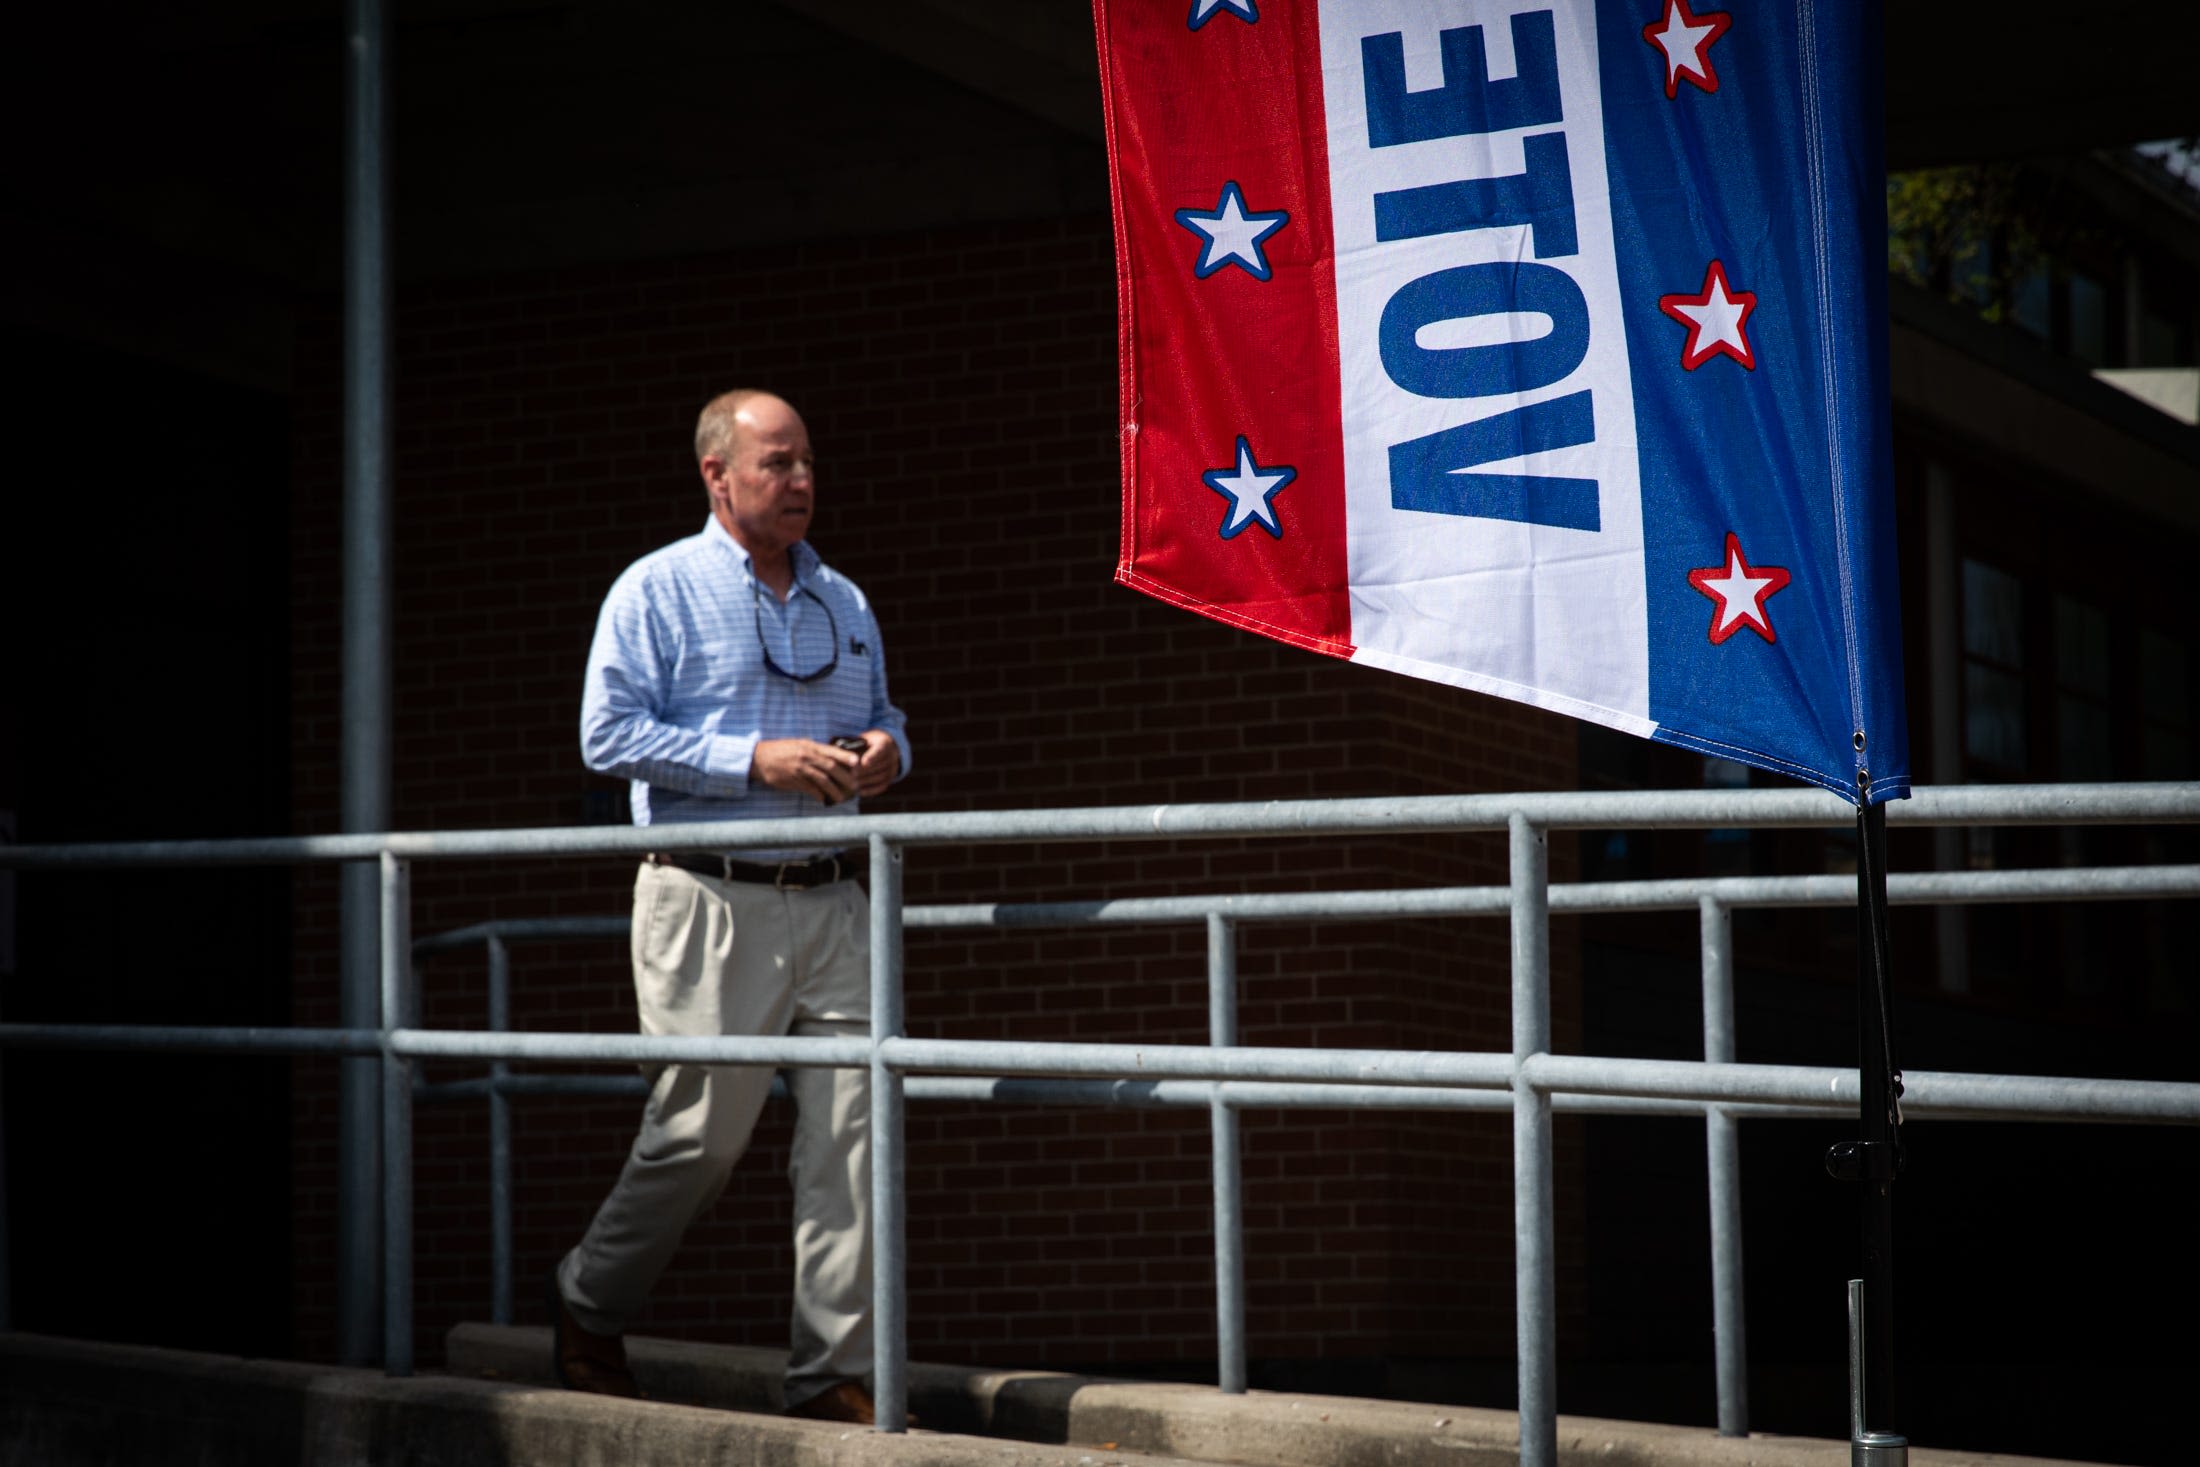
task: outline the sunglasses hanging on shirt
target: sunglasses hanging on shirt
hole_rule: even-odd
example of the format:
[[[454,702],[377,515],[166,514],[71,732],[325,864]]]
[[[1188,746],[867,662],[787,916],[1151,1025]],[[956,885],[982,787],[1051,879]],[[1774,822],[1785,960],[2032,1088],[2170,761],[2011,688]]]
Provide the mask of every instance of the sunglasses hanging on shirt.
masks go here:
[[[791,671],[781,666],[773,656],[763,631],[761,619],[761,584],[752,580],[756,633],[765,666],[772,673],[799,683],[808,683],[827,676],[837,667],[839,648],[837,623],[828,604],[807,587],[797,583],[794,593],[809,598],[826,614],[830,634],[828,659],[814,670],[803,672]],[[793,640],[790,633],[790,647]]]

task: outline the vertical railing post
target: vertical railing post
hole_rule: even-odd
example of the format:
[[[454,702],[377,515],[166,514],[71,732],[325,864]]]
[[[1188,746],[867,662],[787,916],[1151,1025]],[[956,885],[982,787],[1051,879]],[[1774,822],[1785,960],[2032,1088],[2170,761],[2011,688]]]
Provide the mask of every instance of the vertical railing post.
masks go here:
[[[500,1059],[491,1062],[489,1100],[491,1155],[490,1197],[492,1233],[492,1321],[503,1326],[513,1323],[513,1198],[510,1102],[504,1087],[510,1071],[507,1061]],[[493,1033],[510,1031],[510,970],[509,947],[501,936],[493,934],[487,939],[489,1025]]]
[[[347,0],[344,318],[343,579],[341,826],[347,833],[380,832],[389,826],[390,697],[389,578],[390,545],[388,404],[387,179],[385,164],[386,33],[382,0]],[[366,1365],[373,1357],[377,1240],[377,1070],[373,1059],[344,1060],[339,1076],[338,1355],[344,1364]],[[376,872],[363,861],[343,867],[340,881],[341,1021],[348,1028],[373,1028],[377,985]]]
[[[882,1045],[903,1033],[901,850],[883,836],[872,835],[869,844],[871,976],[871,1127],[875,1388],[877,1431],[904,1433],[907,1413],[906,1206],[904,1147],[905,1099],[901,1075],[886,1065]]]
[[[412,1064],[389,1046],[392,1032],[411,1026],[412,1008],[409,866],[386,850],[380,856],[382,1088],[383,1283],[384,1369],[392,1377],[412,1374]]]
[[[1227,1085],[1217,1081],[1210,1104],[1215,1225],[1215,1255],[1219,1390],[1238,1395],[1247,1391],[1243,1219],[1238,1115],[1227,1097]],[[1218,912],[1207,916],[1210,1044],[1227,1048],[1237,1043],[1236,946],[1233,923]]]
[[[1514,1184],[1516,1243],[1516,1332],[1519,1386],[1520,1467],[1557,1467],[1554,1197],[1551,1098],[1530,1085],[1522,1068],[1527,1060],[1550,1049],[1548,865],[1546,833],[1517,812],[1509,819],[1509,842],[1512,985]]]
[[[1742,1232],[1737,1122],[1727,1108],[1713,1104],[1705,1108],[1712,1269],[1718,1434],[1738,1437],[1748,1435],[1747,1375]],[[1712,896],[1700,898],[1704,1058],[1710,1064],[1731,1064],[1735,1057],[1731,930],[1731,909]]]

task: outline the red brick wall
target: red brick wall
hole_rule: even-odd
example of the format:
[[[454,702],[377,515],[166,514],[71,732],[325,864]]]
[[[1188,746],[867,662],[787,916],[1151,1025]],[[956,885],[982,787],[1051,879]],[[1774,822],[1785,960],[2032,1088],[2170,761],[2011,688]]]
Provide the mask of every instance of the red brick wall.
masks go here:
[[[1572,727],[1554,716],[1289,650],[1152,602],[1111,584],[1117,540],[1113,265],[1105,219],[1085,219],[406,287],[397,314],[394,824],[411,829],[580,824],[585,792],[624,789],[583,772],[575,743],[581,666],[602,591],[631,559],[700,527],[706,510],[687,444],[700,402],[731,384],[771,385],[803,410],[820,452],[819,548],[881,608],[895,696],[909,713],[917,770],[875,809],[928,810],[1566,788],[1577,774]],[[910,1113],[911,1336],[920,1357],[1008,1365],[1195,1362],[1212,1356],[1211,1232],[1205,1114],[918,1105]],[[1374,1115],[1255,1112],[1245,1119],[1251,1347],[1255,1359],[1511,1353],[1510,1135],[1504,1116]],[[1505,926],[1480,921],[1249,928],[1241,934],[1242,1034],[1249,1044],[1508,1049]],[[1017,935],[909,933],[910,1031],[943,1036],[1201,1042],[1206,1034],[1203,930],[1150,928]],[[911,852],[906,895],[915,902],[1504,881],[1503,836],[1446,839],[1024,846]],[[339,342],[331,309],[301,339],[294,563],[297,829],[337,826]],[[640,1329],[754,1343],[783,1342],[789,1270],[785,1118],[768,1116],[723,1203],[694,1230]],[[486,1116],[472,1104],[419,1110],[418,1313],[422,1359],[436,1359],[444,1328],[487,1312]],[[614,1177],[636,1118],[631,1102],[520,1101],[517,1177],[522,1310]],[[492,917],[622,912],[631,869],[619,861],[419,866],[414,924],[422,935]],[[297,1067],[298,1291],[302,1353],[333,1348],[334,1068],[312,1060]],[[633,1012],[621,946],[597,942],[517,951],[514,1022],[531,1029],[630,1030]],[[333,1022],[336,986],[334,878],[322,871],[298,878],[296,1021]],[[483,963],[471,955],[435,958],[423,974],[429,1024],[484,1025]],[[1555,1021],[1562,1048],[1578,1026],[1570,931],[1561,924]],[[1562,1300],[1578,1316],[1578,1227],[1565,1224]],[[1561,1204],[1578,1198],[1577,1146],[1561,1127]]]

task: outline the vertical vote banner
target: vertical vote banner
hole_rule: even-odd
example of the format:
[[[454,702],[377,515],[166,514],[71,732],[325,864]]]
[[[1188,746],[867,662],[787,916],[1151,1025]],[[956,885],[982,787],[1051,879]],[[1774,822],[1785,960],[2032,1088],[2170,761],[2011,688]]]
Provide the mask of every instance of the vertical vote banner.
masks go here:
[[[1827,0],[1515,0],[1095,0],[1115,209],[1120,304],[1123,503],[1119,581],[1174,604],[1306,649],[1505,697],[1812,781],[1866,803],[1908,794],[1886,413],[1884,244],[1877,5]]]

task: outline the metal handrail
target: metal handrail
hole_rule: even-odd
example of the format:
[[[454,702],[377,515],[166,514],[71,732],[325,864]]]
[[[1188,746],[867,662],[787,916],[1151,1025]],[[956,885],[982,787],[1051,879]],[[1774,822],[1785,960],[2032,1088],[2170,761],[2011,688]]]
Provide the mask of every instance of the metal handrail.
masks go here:
[[[901,1420],[907,1384],[901,1110],[906,1092],[1001,1098],[1029,1094],[1012,1074],[1093,1077],[1053,1083],[1136,1103],[1209,1103],[1215,1119],[1217,1215],[1236,1212],[1235,1109],[1242,1104],[1358,1102],[1378,1095],[1514,1111],[1522,1463],[1555,1460],[1550,1110],[1562,1095],[1594,1108],[1679,1108],[1704,1114],[1711,1156],[1715,1273],[1740,1262],[1732,1119],[1769,1104],[1823,1108],[1855,1103],[1855,1071],[1732,1063],[1730,912],[1736,906],[1847,905],[1856,893],[1845,877],[1792,877],[1549,886],[1543,851],[1554,829],[1847,826],[1854,812],[1823,790],[1537,794],[846,817],[662,827],[375,834],[258,840],[0,847],[0,865],[31,869],[377,861],[382,890],[383,1022],[377,1030],[124,1030],[114,1026],[0,1025],[0,1044],[84,1044],[379,1055],[383,1058],[385,1366],[400,1375],[411,1370],[412,1111],[415,1061],[433,1056],[490,1058],[492,1097],[531,1086],[505,1069],[511,1058],[867,1066],[872,1070],[879,1419]],[[489,856],[557,857],[784,844],[867,844],[872,867],[873,1033],[866,1039],[510,1034],[507,973],[492,997],[490,1033],[416,1029],[409,862]],[[1510,1054],[1250,1049],[1235,1045],[1232,922],[1290,917],[1365,918],[1497,914],[1513,921],[1514,1046]],[[1209,925],[1211,998],[1210,1046],[1076,1045],[909,1039],[901,1032],[902,927],[1189,920]],[[902,908],[901,848],[942,844],[1506,830],[1513,874],[1506,887]],[[1686,910],[1701,912],[1705,981],[1706,1061],[1625,1060],[1548,1054],[1548,922],[1551,912]],[[1926,788],[1890,811],[1895,824],[2200,823],[2200,784]],[[1905,1107],[1913,1114],[2052,1115],[2178,1123],[2200,1122],[2200,1085],[1912,1073]],[[2200,890],[2200,867],[2141,867],[2089,871],[1941,873],[1893,878],[1890,900],[1926,902],[2181,896]],[[1738,1301],[1719,1301],[1720,1430],[1743,1430]],[[1229,1321],[1242,1263],[1217,1256],[1223,1388],[1244,1388],[1243,1342]],[[490,944],[493,971],[509,965],[504,933],[487,924],[422,943],[423,953],[478,940]],[[604,919],[569,919],[568,936],[596,935]],[[986,1078],[927,1081],[926,1072],[971,1070]]]
[[[1288,920],[1355,920],[1492,915],[1508,910],[1509,889],[1485,886],[1374,891],[1213,895],[1064,902],[914,906],[903,912],[904,929],[1006,930],[1203,920],[1210,923],[1210,1006],[1234,990],[1234,923]],[[1186,1080],[1137,1081],[911,1075],[905,1083],[910,1099],[1099,1106],[1202,1107],[1224,1114],[1248,1108],[1330,1108],[1509,1111],[1513,1097],[1495,1089]],[[2200,894],[2200,865],[1909,874],[1890,878],[1890,899],[1897,905],[2062,900],[2120,900]],[[631,1098],[647,1093],[639,1077],[497,1074],[415,1087],[421,1100],[489,1099],[492,1248],[491,1313],[497,1324],[513,1320],[509,1100],[514,1096],[555,1094]],[[1716,901],[1723,909],[1853,905],[1854,881],[1825,876],[1561,884],[1550,887],[1550,910],[1577,914],[1685,910]],[[1833,1115],[1854,1105],[1852,1078],[1846,1100],[1838,1088],[1803,1099],[1712,1103],[1643,1095],[1554,1092],[1554,1109],[1568,1113],[1708,1116],[1716,1134],[1708,1143],[1714,1192],[1739,1187],[1732,1119]],[[491,1011],[508,1011],[509,942],[628,937],[628,916],[494,919],[415,941],[416,959],[478,945],[489,948]],[[1993,1115],[2001,1119],[2162,1119],[2144,1093],[2125,1097],[2122,1111],[2098,1117],[2056,1104],[2062,1090],[2031,1092],[2021,1111],[2004,1092],[2001,1109],[1981,1112],[1938,1101],[1938,1078],[1910,1095],[1906,1113],[1919,1120]],[[1737,1238],[1715,1250],[1713,1281],[1715,1334],[1725,1355],[1743,1316]],[[1230,1278],[1242,1272],[1243,1238],[1228,1191],[1217,1186],[1218,1272]],[[1719,1418],[1738,1435],[1746,1422],[1739,1363],[1721,1375]],[[1243,1339],[1243,1306],[1239,1291],[1218,1290],[1218,1342]],[[1731,1060],[1732,1044],[1707,1024],[1705,1060]],[[1218,1182],[1235,1173],[1226,1142],[1216,1148]],[[1230,1379],[1235,1362],[1225,1346],[1217,1378]],[[1217,1032],[1234,1029],[1234,1014]]]
[[[904,929],[1031,928],[1111,924],[1138,925],[1219,917],[1239,921],[1323,920],[1341,921],[1504,914],[1508,909],[1509,887],[1485,885],[1288,893],[1217,894],[1084,901],[915,905],[903,911]],[[1890,874],[1888,899],[1892,905],[1989,904],[2044,900],[2146,900],[2200,895],[2200,863],[2127,866]],[[1694,878],[1552,884],[1549,909],[1574,915],[1693,910],[1707,897],[1729,908],[1822,908],[1854,905],[1857,896],[1852,876],[1815,876]],[[421,957],[482,944],[489,939],[546,940],[627,937],[628,916],[495,919],[416,940],[414,954]]]
[[[1540,830],[1838,827],[1854,824],[1853,807],[1817,788],[1736,790],[1535,793],[842,816],[631,827],[600,826],[305,836],[189,841],[0,845],[0,867],[31,869],[287,864],[373,860],[386,855],[409,861],[501,857],[561,857],[784,846],[862,846],[877,838],[893,847],[1070,841],[1503,831],[1515,815]],[[1922,787],[1889,807],[1889,824],[1926,826],[2200,823],[2200,783],[2157,783]]]

